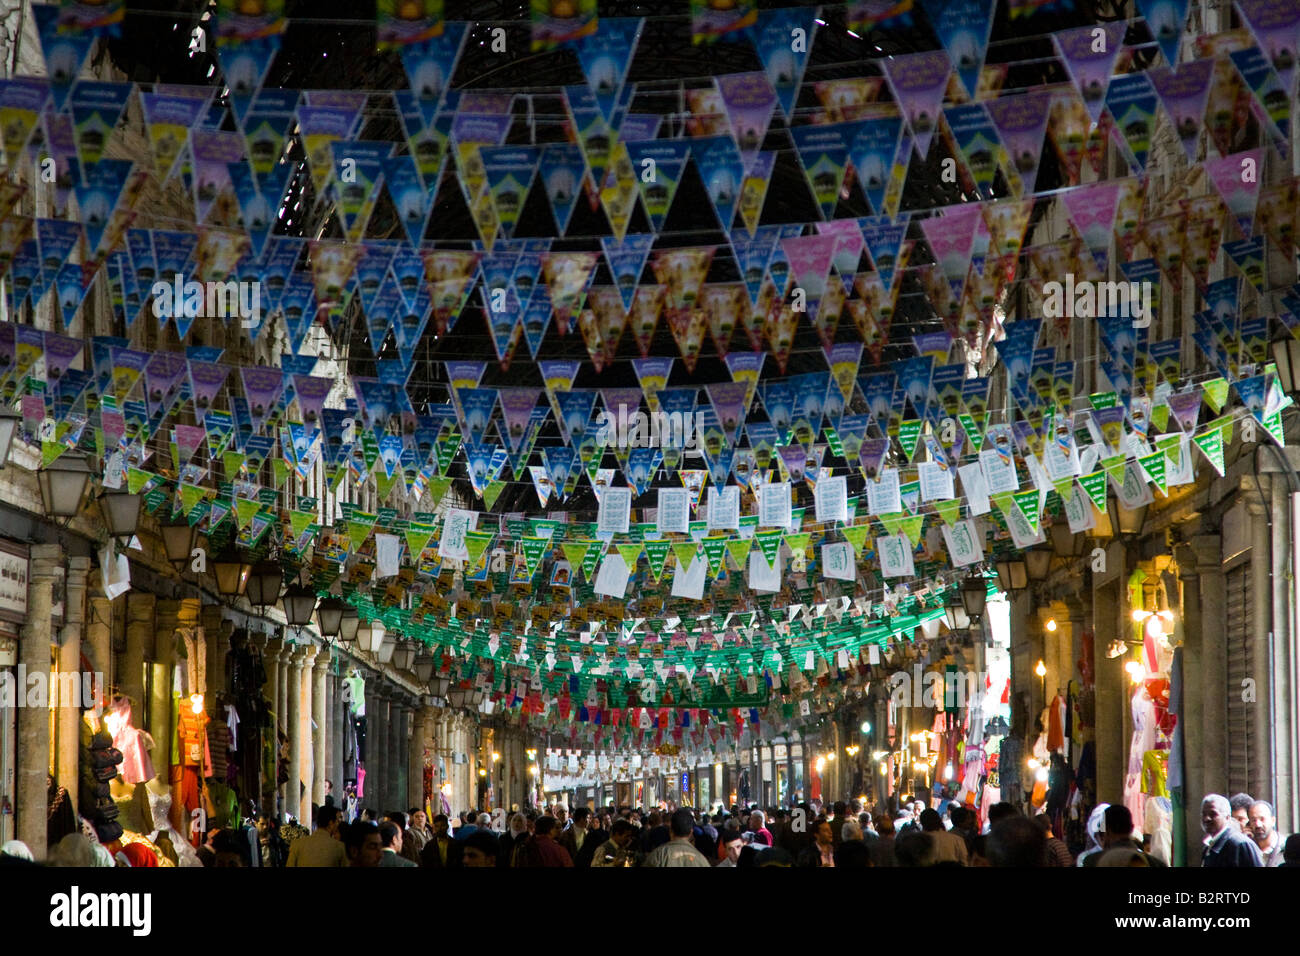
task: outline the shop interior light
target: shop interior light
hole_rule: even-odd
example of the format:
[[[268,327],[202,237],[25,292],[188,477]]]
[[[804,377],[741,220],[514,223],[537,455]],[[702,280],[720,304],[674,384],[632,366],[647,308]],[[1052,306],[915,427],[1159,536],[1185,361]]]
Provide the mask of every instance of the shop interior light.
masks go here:
[[[0,468],[4,467],[7,463],[17,429],[22,420],[22,415],[6,404],[2,404],[0,408]]]
[[[80,512],[93,472],[86,458],[77,454],[64,454],[37,472],[38,482],[45,514],[50,517],[70,520]]]
[[[110,536],[123,542],[128,541],[135,535],[138,528],[142,500],[142,496],[122,490],[104,490],[99,497],[99,504],[106,529]]]
[[[1040,659],[1035,668],[1035,674],[1041,678],[1045,677],[1047,672],[1044,661]]]
[[[860,724],[860,729],[863,734],[869,734],[871,731],[871,725],[869,721],[863,721],[861,725]]]
[[[1045,623],[1045,630],[1052,633],[1056,632],[1058,628],[1058,625],[1055,618],[1049,618]]]
[[[1126,663],[1125,668],[1134,684],[1141,683],[1146,677],[1146,670],[1144,665],[1140,661],[1132,660]]]
[[[1109,643],[1106,653],[1107,659],[1116,659],[1127,653],[1128,649],[1127,644],[1121,640],[1114,640]]]
[[[1151,612],[1141,608],[1134,608],[1131,613],[1131,617],[1134,623],[1141,623],[1151,616]]]

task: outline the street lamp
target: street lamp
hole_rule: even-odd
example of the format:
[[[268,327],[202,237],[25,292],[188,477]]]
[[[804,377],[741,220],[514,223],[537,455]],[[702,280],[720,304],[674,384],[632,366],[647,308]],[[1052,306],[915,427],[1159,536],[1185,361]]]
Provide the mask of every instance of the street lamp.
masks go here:
[[[425,654],[417,657],[413,665],[413,669],[419,683],[427,685],[431,677],[434,665],[434,659],[432,655]]]
[[[167,560],[178,570],[183,570],[191,560],[197,535],[197,530],[186,521],[161,524],[160,530]]]
[[[243,592],[250,569],[250,565],[239,557],[237,553],[229,552],[213,560],[213,571],[219,593],[224,597],[233,598]]]
[[[142,497],[122,490],[112,491],[104,490],[98,498],[105,526],[110,536],[120,541],[127,542],[134,536],[138,528]]]
[[[1022,590],[1028,585],[1026,562],[1022,559],[1003,559],[996,562],[999,586],[1004,591]]]
[[[416,647],[415,642],[407,640],[397,644],[393,655],[393,662],[398,671],[408,671],[412,668],[416,655]]]
[[[340,624],[339,638],[342,643],[352,643],[358,639],[360,627],[360,620],[357,609],[348,603],[343,612]]]
[[[1086,539],[1083,533],[1073,533],[1065,521],[1057,521],[1051,526],[1050,531],[1052,546],[1056,556],[1063,558],[1077,558],[1083,555],[1086,545]]]
[[[1293,335],[1288,333],[1271,343],[1271,349],[1280,384],[1285,394],[1294,395],[1298,389],[1297,377],[1300,373],[1300,341]]]
[[[1050,571],[1051,562],[1053,555],[1052,549],[1047,547],[1036,547],[1028,549],[1024,552],[1027,576],[1030,581],[1038,582],[1046,579]]]
[[[1112,495],[1110,502],[1110,509],[1114,514],[1114,526],[1121,537],[1130,539],[1139,535],[1142,531],[1149,505],[1142,505],[1133,509],[1124,508],[1120,503],[1117,496]]]
[[[386,635],[386,629],[384,623],[380,620],[376,618],[371,620],[368,625],[369,635],[369,646],[365,648],[371,653],[378,655],[383,645]]]
[[[296,628],[305,626],[309,624],[317,603],[317,595],[315,590],[295,584],[288,588],[283,596],[282,605],[288,625]]]
[[[6,405],[0,405],[0,469],[6,465],[17,429],[22,420],[21,414]]]
[[[264,561],[253,567],[248,575],[245,593],[251,605],[262,608],[271,607],[279,598],[283,578],[280,566],[274,561]]]
[[[79,513],[86,491],[90,484],[93,472],[84,456],[70,455],[57,458],[47,466],[38,470],[37,475],[45,514],[49,517],[71,519]]]
[[[986,608],[987,594],[987,582],[982,574],[975,574],[963,580],[960,591],[962,603],[969,619],[974,620],[981,619]]]
[[[350,605],[338,598],[331,597],[322,600],[316,609],[318,623],[322,637],[333,638],[338,637],[341,631],[344,617]]]

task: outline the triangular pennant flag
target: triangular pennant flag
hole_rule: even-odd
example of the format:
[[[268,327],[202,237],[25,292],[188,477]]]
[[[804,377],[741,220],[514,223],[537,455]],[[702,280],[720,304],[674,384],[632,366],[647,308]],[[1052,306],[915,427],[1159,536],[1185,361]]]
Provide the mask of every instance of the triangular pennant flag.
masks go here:
[[[757,531],[753,538],[758,544],[769,566],[775,566],[778,557],[783,536],[780,530]]]
[[[683,542],[675,540],[672,544],[672,549],[679,569],[684,572],[688,568],[698,552],[699,547],[698,543],[692,540]]]
[[[908,539],[914,547],[919,544],[922,538],[925,516],[924,514],[907,517],[900,522],[900,530]]]
[[[727,538],[722,536],[711,536],[704,539],[702,543],[708,560],[710,575],[716,577],[721,569],[723,558],[726,552]]]
[[[239,528],[243,530],[247,528],[256,514],[261,510],[261,503],[258,501],[239,498],[235,500],[235,506],[239,524]]]
[[[1079,477],[1079,482],[1095,506],[1100,512],[1105,513],[1107,505],[1107,492],[1106,475],[1104,471],[1099,470]]]
[[[1213,428],[1201,434],[1193,436],[1193,441],[1222,478],[1225,474],[1224,441],[1224,428]]]
[[[727,550],[735,566],[742,571],[747,567],[746,561],[753,544],[753,538],[735,538],[727,540]]]
[[[670,549],[670,542],[665,540],[644,542],[644,547],[653,577],[656,583],[660,581],[664,565]]]
[[[616,547],[626,566],[630,573],[634,572],[638,562],[642,549],[642,543],[638,542],[626,544],[618,544]]]
[[[521,540],[528,575],[531,579],[544,555],[551,548],[551,538],[544,537],[523,536]]]
[[[496,536],[494,531],[466,531],[465,540],[465,545],[468,556],[468,567],[473,568],[477,565],[485,550],[490,547]]]
[[[1036,536],[1038,532],[1040,520],[1040,495],[1037,489],[1030,489],[1013,495],[1016,506]]]
[[[1157,451],[1152,454],[1138,458],[1138,462],[1150,481],[1156,484],[1162,494],[1167,494],[1166,481],[1165,482],[1167,460],[1163,451]]]
[[[934,502],[935,509],[939,514],[945,525],[952,526],[960,519],[961,511],[961,503],[960,499],[950,499],[948,500],[938,500]]]

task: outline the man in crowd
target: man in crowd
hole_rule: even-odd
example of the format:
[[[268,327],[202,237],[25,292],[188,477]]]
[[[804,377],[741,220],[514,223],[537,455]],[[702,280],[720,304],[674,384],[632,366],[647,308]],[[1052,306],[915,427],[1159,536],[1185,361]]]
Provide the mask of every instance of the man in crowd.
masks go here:
[[[589,831],[590,811],[587,807],[578,807],[573,810],[571,825],[561,833],[556,842],[567,851],[575,867],[584,868],[590,867],[592,855],[602,839],[594,839]]]
[[[393,820],[389,819],[380,824],[379,830],[382,852],[379,867],[414,867],[419,865],[402,856],[401,852],[403,844],[402,831]]]
[[[349,826],[344,837],[344,844],[350,867],[378,868],[381,864],[383,850],[379,829],[374,823],[359,821]]]
[[[968,862],[968,850],[965,839],[960,833],[944,830],[941,814],[931,808],[926,808],[921,812],[919,820],[923,832],[930,834],[933,842],[936,863],[950,862],[965,866]]]
[[[1251,795],[1243,792],[1236,794],[1230,798],[1231,817],[1243,834],[1250,836],[1251,828],[1249,817],[1250,811],[1255,801]]]
[[[1267,801],[1257,800],[1252,806],[1250,812],[1251,834],[1263,858],[1264,867],[1280,867],[1284,861],[1283,853],[1284,843],[1276,829],[1275,815],[1272,806]]]
[[[1254,841],[1243,834],[1232,816],[1232,808],[1227,798],[1217,794],[1209,794],[1203,801],[1201,810],[1203,830],[1206,834],[1202,862],[1202,867],[1227,868],[1262,867],[1264,862]]]
[[[743,836],[738,829],[725,830],[722,838],[725,857],[718,865],[719,867],[736,868],[742,850],[746,845]]]
[[[670,818],[670,840],[647,856],[644,865],[648,867],[710,867],[710,862],[693,846],[694,820],[691,810],[683,808],[675,811]]]
[[[348,856],[341,840],[338,808],[329,805],[318,808],[316,820],[316,829],[310,836],[297,839],[291,844],[287,867],[344,867],[348,865]]]
[[[614,821],[610,829],[610,838],[594,851],[591,867],[617,867],[636,866],[639,856],[633,848],[633,839],[637,829],[627,820],[620,817]]]
[[[518,865],[522,867],[573,867],[573,862],[567,851],[557,843],[553,837],[557,822],[554,817],[542,816],[535,822],[533,835],[521,848]]]
[[[404,835],[404,842],[408,837],[417,854],[423,851],[425,845],[432,836],[432,832],[428,825],[427,816],[424,810],[419,808],[411,808],[409,812],[410,823],[408,833]]]
[[[424,867],[441,868],[456,867],[460,865],[462,848],[459,841],[452,839],[448,831],[449,821],[445,814],[439,814],[434,817],[432,827],[433,834],[426,844],[421,854],[421,862]]]
[[[480,831],[466,838],[461,847],[463,868],[488,868],[498,866],[499,861],[497,853],[498,845],[497,840],[489,833]]]

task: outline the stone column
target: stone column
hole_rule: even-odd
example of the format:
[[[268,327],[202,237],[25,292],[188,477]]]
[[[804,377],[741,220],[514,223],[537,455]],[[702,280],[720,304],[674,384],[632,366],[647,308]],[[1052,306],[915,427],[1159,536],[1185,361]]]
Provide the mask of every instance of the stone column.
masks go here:
[[[313,769],[311,795],[312,802],[318,805],[324,805],[325,792],[327,740],[333,729],[328,717],[326,689],[330,660],[329,648],[318,648],[312,672],[312,718],[316,726],[312,738],[312,763]]]
[[[17,768],[15,838],[25,842],[39,860],[47,857],[47,775],[50,770],[50,739],[49,714],[45,707],[25,707],[17,708]],[[28,578],[28,616],[19,639],[19,661],[25,668],[28,681],[35,675],[43,675],[47,688],[51,667],[51,613],[56,572],[63,559],[63,549],[57,545],[33,545],[30,550],[30,562]],[[24,687],[17,689],[26,694]]]
[[[265,634],[259,634],[256,639],[261,650],[263,666],[266,676],[263,692],[272,711],[270,740],[266,744],[273,749],[271,764],[272,768],[272,778],[263,781],[263,800],[268,802],[268,808],[274,813],[283,812],[279,800],[279,790],[275,776],[277,763],[278,745],[274,731],[282,717],[278,705],[281,676],[280,657],[282,643],[278,638]]]
[[[292,741],[294,725],[290,709],[291,690],[294,678],[292,666],[293,644],[282,640],[279,656],[280,678],[278,687],[277,722],[277,728],[285,734],[288,740]],[[280,793],[280,803],[283,814],[296,814],[297,795],[290,796],[291,792],[288,782],[278,786]],[[277,769],[279,758],[279,743],[277,734],[276,749]],[[294,691],[292,695],[295,699],[298,693]],[[292,767],[289,775],[292,777]]]
[[[126,644],[122,669],[118,679],[119,688],[142,708],[144,703],[144,690],[143,669],[146,651],[152,652],[156,642],[154,630],[155,595],[134,591],[127,594]]]
[[[1182,833],[1175,831],[1174,862],[1183,854],[1184,865],[1199,863],[1199,854],[1196,850],[1202,835],[1199,812],[1199,801],[1208,791],[1205,786],[1205,760],[1204,727],[1199,714],[1199,698],[1203,681],[1203,659],[1207,642],[1202,620],[1197,551],[1191,544],[1180,544],[1175,551],[1182,592],[1181,612],[1176,623],[1182,633],[1182,706],[1178,717],[1183,759],[1183,787],[1171,794],[1175,801],[1175,814],[1179,813],[1177,801],[1181,800],[1184,815]]]
[[[224,718],[224,713],[214,709],[216,696],[228,690],[228,680],[226,672],[227,656],[230,649],[230,639],[234,628],[232,622],[224,619],[221,605],[212,604],[201,607],[198,616],[198,623],[203,627],[206,645],[207,688],[205,702],[209,705],[207,711],[210,716],[220,716]]]
[[[366,795],[362,805],[374,808],[379,814],[384,812],[387,795],[388,760],[388,695],[377,677],[373,682],[374,692],[371,693],[371,682],[367,683],[366,693],[367,735],[368,739],[367,756],[367,778]]]
[[[413,712],[411,734],[408,742],[407,763],[408,768],[406,809],[423,806],[423,757],[428,724],[428,708],[422,707]]]
[[[56,728],[56,780],[67,789],[73,806],[77,806],[79,773],[80,722],[83,709],[93,709],[98,702],[95,696],[104,690],[82,679],[81,657],[87,575],[90,562],[89,557],[69,557],[65,593],[65,622],[60,635],[58,655],[59,686],[51,691],[57,691]]]
[[[409,799],[410,763],[409,757],[411,730],[411,706],[404,700],[398,705],[396,725],[392,751],[394,758],[394,768],[393,809],[407,811],[412,804]]]
[[[113,603],[107,599],[102,590],[102,578],[99,570],[92,570],[88,579],[88,602],[82,650],[90,663],[92,670],[103,675],[105,690],[112,681],[112,623]]]
[[[296,724],[299,755],[295,762],[302,780],[298,808],[301,821],[310,819],[315,788],[314,743],[315,731],[312,725],[315,713],[314,700],[314,663],[319,649],[315,644],[299,645],[294,656],[300,663],[300,672],[298,682],[299,702],[298,719]]]
[[[1222,569],[1220,536],[1216,535],[1197,535],[1191,542],[1197,553],[1199,574],[1201,629],[1206,638],[1202,645],[1200,698],[1202,725],[1202,750],[1205,760],[1202,784],[1206,791],[1189,796],[1189,810],[1194,802],[1199,814],[1199,802],[1206,792],[1222,792],[1228,784],[1227,755],[1227,693],[1233,689],[1227,687],[1226,616],[1226,582]]]
[[[342,805],[343,788],[340,772],[335,758],[336,744],[342,727],[337,718],[337,704],[336,683],[333,675],[332,654],[325,658],[327,663],[324,684],[326,725],[325,740],[325,777],[330,780],[333,786],[336,805]]]
[[[1123,570],[1121,566],[1107,583],[1094,588],[1095,731],[1097,771],[1097,802],[1122,803],[1125,768],[1125,743],[1123,739],[1126,675],[1122,668],[1122,659],[1109,659],[1106,654],[1109,644],[1124,633],[1124,624],[1120,619],[1124,610],[1118,594],[1123,580]],[[1120,549],[1112,547],[1110,565],[1122,564],[1122,558],[1114,553]]]
[[[289,761],[289,779],[286,784],[285,797],[286,812],[295,817],[300,824],[307,825],[301,811],[302,805],[302,764],[303,754],[301,729],[303,700],[302,689],[303,656],[294,651],[291,646],[288,652],[287,712],[286,729],[289,739],[290,752]]]
[[[1271,540],[1269,523],[1271,517],[1267,502],[1274,476],[1265,474],[1256,477],[1262,487],[1259,494],[1253,490],[1244,495],[1250,517],[1251,539],[1252,633],[1246,636],[1252,647],[1253,671],[1249,676],[1255,680],[1255,700],[1252,706],[1252,730],[1249,748],[1251,766],[1247,792],[1276,806],[1275,782],[1271,774],[1273,749],[1272,678],[1270,638],[1277,629],[1273,621],[1273,594],[1274,590]],[[1242,687],[1227,687],[1227,694],[1242,694]]]

